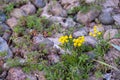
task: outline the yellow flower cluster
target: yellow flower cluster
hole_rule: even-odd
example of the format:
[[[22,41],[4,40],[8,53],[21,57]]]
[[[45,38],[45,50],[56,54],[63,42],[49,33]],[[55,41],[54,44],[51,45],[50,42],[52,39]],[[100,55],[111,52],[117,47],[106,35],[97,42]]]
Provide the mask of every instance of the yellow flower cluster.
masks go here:
[[[59,38],[59,42],[61,42],[63,44],[68,42],[70,38],[71,39],[72,39],[72,35],[68,35],[70,36],[64,35],[66,36],[62,36]]]
[[[77,39],[73,39],[74,45],[76,47],[80,47],[85,41],[85,37],[83,36],[79,37]]]
[[[101,33],[101,32],[97,30],[97,26],[94,26],[93,30],[94,30],[93,34],[91,31],[89,34],[91,36],[95,37],[102,34]]]

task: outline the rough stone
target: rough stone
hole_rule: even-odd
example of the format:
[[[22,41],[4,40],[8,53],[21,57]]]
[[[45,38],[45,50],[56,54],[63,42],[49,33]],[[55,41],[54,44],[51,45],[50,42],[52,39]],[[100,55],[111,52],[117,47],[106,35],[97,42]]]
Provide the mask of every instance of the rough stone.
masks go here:
[[[90,22],[92,22],[97,16],[98,18],[99,13],[101,12],[97,10],[90,10],[89,12],[85,13],[78,12],[76,19],[79,23],[81,23],[85,25]]]
[[[14,27],[18,24],[18,20],[15,18],[14,17],[7,19],[7,21],[6,22],[10,28],[13,29],[13,27]]]
[[[13,55],[6,41],[1,37],[0,38],[0,52],[7,52],[9,54],[5,57],[12,57]]]
[[[49,10],[51,14],[55,16],[59,16],[66,17],[67,15],[67,13],[58,2],[55,3],[51,1],[49,5]]]
[[[120,26],[120,14],[117,14],[113,16],[113,18]]]
[[[106,12],[104,12],[100,14],[99,19],[102,24],[106,25],[110,25],[114,23],[114,20],[111,14],[112,13]]]
[[[105,0],[107,1],[103,4],[104,8],[113,7],[117,7],[119,2],[119,0]]]
[[[6,18],[6,16],[1,10],[0,13],[0,23],[1,23],[5,22]]]
[[[65,28],[74,27],[76,24],[75,20],[74,22],[72,18],[67,18],[65,24],[63,25]]]
[[[95,47],[95,46],[97,43],[96,39],[90,36],[86,36],[85,39],[85,44],[87,45],[91,45],[89,46]]]
[[[48,58],[50,62],[54,64],[55,63],[59,62],[59,56],[55,54],[51,54],[47,56],[49,57]]]
[[[20,18],[24,16],[26,16],[25,12],[22,10],[18,8],[14,9],[11,13],[11,16],[19,19]]]
[[[118,35],[118,30],[116,29],[110,29],[106,31],[103,36],[104,39],[107,40],[114,38],[117,33]]]
[[[81,29],[73,33],[73,37],[85,36],[89,33],[88,32],[87,28],[81,28]]]
[[[46,4],[44,0],[31,0],[36,7],[38,8],[42,8],[46,6]]]
[[[25,5],[24,5],[19,9],[21,9],[28,15],[35,14],[36,10],[35,6],[33,4],[29,3]]]
[[[6,79],[7,80],[26,80],[26,76],[24,72],[23,74],[23,71],[19,68],[12,68],[8,71],[8,75]]]
[[[55,44],[53,42],[48,39],[43,37],[42,35],[37,35],[39,36],[35,36],[33,39],[34,44],[38,44],[45,45],[48,47],[51,47]]]

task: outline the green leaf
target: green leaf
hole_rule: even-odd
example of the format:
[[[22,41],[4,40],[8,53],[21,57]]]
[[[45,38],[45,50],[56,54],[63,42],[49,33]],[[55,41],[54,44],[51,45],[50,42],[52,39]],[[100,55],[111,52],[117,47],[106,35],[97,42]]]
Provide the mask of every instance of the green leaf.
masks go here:
[[[119,51],[120,51],[120,46],[113,44],[111,44],[113,47]]]
[[[104,62],[97,60],[93,59],[93,61],[95,61],[101,64],[109,67],[112,68],[117,71],[120,71],[117,67],[113,66],[110,65]]]

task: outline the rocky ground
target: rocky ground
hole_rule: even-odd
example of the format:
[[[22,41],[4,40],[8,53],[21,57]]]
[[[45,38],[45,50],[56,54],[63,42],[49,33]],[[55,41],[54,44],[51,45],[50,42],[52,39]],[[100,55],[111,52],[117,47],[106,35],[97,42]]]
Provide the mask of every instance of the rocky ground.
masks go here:
[[[35,69],[32,66],[33,70],[32,70],[27,73],[26,74],[28,68],[30,67],[32,63],[37,63],[41,64],[44,60],[48,62],[46,63],[50,65],[55,64],[61,61],[61,55],[63,55],[66,51],[60,46],[60,42],[58,40],[60,36],[67,34],[67,35],[72,34],[73,37],[76,38],[80,36],[85,36],[85,42],[92,47],[95,48],[97,43],[97,39],[89,35],[89,32],[93,32],[93,26],[97,25],[97,30],[103,33],[103,40],[105,40],[109,43],[112,43],[117,45],[120,46],[120,1],[118,0],[0,0],[0,80],[53,80],[52,78],[47,79],[46,76],[45,71],[40,69],[41,70]],[[120,57],[120,51],[112,47],[110,47],[107,52],[104,53],[104,60],[106,63],[116,67],[119,69]],[[96,78],[93,74],[87,79],[83,79],[86,80],[120,80],[120,72],[110,68],[109,70],[104,70],[102,75],[104,75],[99,78]],[[93,56],[95,54],[91,51],[89,51],[85,53],[92,53]],[[34,56],[33,60],[29,55],[30,55]],[[28,65],[27,68],[23,66]],[[59,80],[64,80],[62,79],[56,79]],[[68,80],[72,80],[73,79],[66,79]],[[78,80],[79,79],[75,79],[73,80]],[[104,43],[102,44],[106,44],[108,43]],[[117,60],[116,62],[114,61]]]

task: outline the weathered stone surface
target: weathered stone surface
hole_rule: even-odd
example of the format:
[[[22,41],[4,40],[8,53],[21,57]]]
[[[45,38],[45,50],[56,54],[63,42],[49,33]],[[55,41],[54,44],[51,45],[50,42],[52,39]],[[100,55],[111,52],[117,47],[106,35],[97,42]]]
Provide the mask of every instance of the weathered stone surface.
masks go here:
[[[35,14],[36,10],[35,6],[33,4],[29,3],[25,5],[24,5],[19,9],[22,9],[27,15],[34,14]]]
[[[26,16],[25,12],[22,10],[18,8],[15,9],[11,12],[11,16],[16,18],[20,18],[24,16]]]
[[[42,8],[46,6],[46,4],[44,0],[31,0],[36,7],[38,8]]]
[[[113,18],[120,26],[120,14],[117,14],[113,16]]]
[[[7,19],[6,23],[7,23],[9,27],[13,29],[13,27],[14,27],[18,24],[18,20],[16,18],[12,17],[12,18]]]
[[[81,28],[81,29],[73,33],[73,37],[85,36],[89,33],[88,32],[87,28]]]
[[[97,40],[94,38],[90,36],[86,36],[85,39],[85,44],[87,45],[91,45],[89,46],[95,47],[96,43],[97,45]]]
[[[0,13],[0,23],[1,23],[5,22],[6,18],[6,16],[1,10]]]
[[[117,33],[118,35],[118,30],[116,29],[110,29],[108,30],[104,33],[103,38],[106,40],[114,38]]]
[[[23,71],[19,68],[12,68],[8,71],[8,75],[6,79],[7,80],[26,80],[26,76],[24,72],[23,74]]]
[[[106,12],[104,12],[100,14],[99,19],[101,23],[106,25],[110,25],[114,23],[114,20],[111,14],[112,13]]]
[[[12,57],[13,55],[6,41],[1,37],[0,38],[0,52],[7,52],[9,54],[7,55],[5,56],[7,57]]]
[[[117,7],[119,2],[119,0],[106,0],[106,2],[102,5],[106,8],[111,7]]]
[[[51,14],[55,16],[59,16],[66,17],[67,15],[67,13],[58,2],[55,2],[55,3],[51,1],[49,4],[49,10]]]
[[[93,21],[97,16],[98,18],[98,16],[100,12],[101,11],[95,10],[90,10],[89,12],[85,13],[78,12],[76,20],[81,23],[85,25],[90,22]]]

